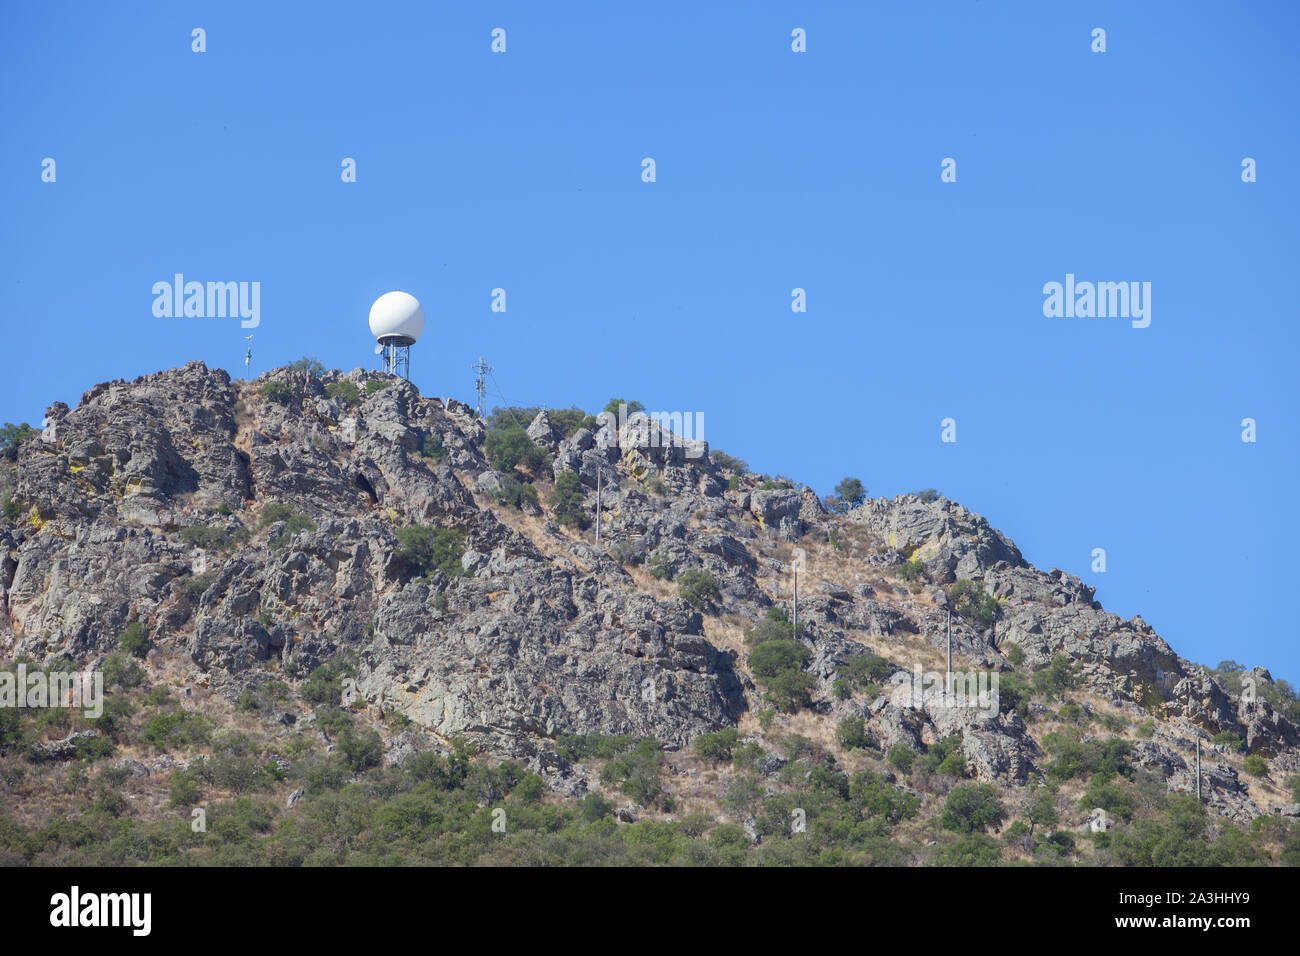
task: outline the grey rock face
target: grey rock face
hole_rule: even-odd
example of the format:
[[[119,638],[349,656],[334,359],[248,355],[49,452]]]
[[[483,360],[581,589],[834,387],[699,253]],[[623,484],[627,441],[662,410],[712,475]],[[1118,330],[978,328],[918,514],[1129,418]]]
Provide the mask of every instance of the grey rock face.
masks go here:
[[[706,445],[685,443],[655,423],[615,423],[561,437],[543,411],[528,425],[529,438],[552,454],[552,474],[576,473],[591,517],[600,482],[603,542],[493,500],[504,479],[483,457],[484,425],[466,405],[425,398],[407,381],[388,379],[372,391],[370,374],[275,370],[246,385],[193,362],[180,369],[96,386],[72,409],[56,403],[47,412],[58,439],[23,443],[15,472],[22,516],[0,519],[0,650],[48,661],[60,655],[98,665],[128,625],[139,621],[156,652],[187,658],[196,681],[232,699],[273,674],[293,681],[344,655],[356,665],[344,697],[368,713],[396,711],[444,739],[462,734],[501,755],[527,760],[557,793],[585,793],[586,772],[557,761],[553,737],[574,733],[653,735],[673,748],[738,721],[759,699],[727,629],[751,627],[773,606],[787,606],[793,542],[821,562],[801,576],[800,614],[819,718],[863,717],[872,746],[917,750],[956,735],[972,776],[1014,787],[1039,778],[1043,756],[1026,722],[1006,710],[988,717],[926,699],[917,706],[834,694],[839,672],[871,642],[904,674],[918,664],[906,655],[946,647],[942,586],[962,577],[978,581],[999,601],[1000,618],[987,628],[953,616],[953,653],[969,666],[1007,671],[1012,644],[1024,653],[1023,673],[1064,654],[1078,666],[1086,690],[1141,714],[1159,714],[1162,736],[1136,744],[1133,761],[1182,787],[1191,782],[1185,755],[1195,733],[1231,732],[1272,760],[1273,774],[1300,773],[1300,734],[1260,696],[1244,699],[1180,656],[1139,617],[1124,620],[1097,605],[1092,588],[1061,570],[1037,571],[984,518],[947,499],[870,500],[845,516],[829,516],[809,488],[762,488],[754,475],[729,478],[708,459]],[[710,574],[720,593],[707,615],[678,598],[668,581],[638,591],[647,564]],[[1259,811],[1229,766],[1214,764],[1202,781],[1209,807],[1236,819]],[[459,550],[439,567],[416,569],[400,535],[416,524],[451,532]],[[905,554],[922,562],[930,583],[909,587],[886,574]],[[399,734],[389,738],[389,764],[410,759],[418,743]],[[44,744],[39,759],[72,759],[78,740]],[[359,404],[328,395],[327,385],[346,379],[360,388]],[[863,541],[860,550],[833,550],[831,532]],[[314,716],[283,713],[282,726],[314,727]],[[1262,687],[1273,678],[1258,668],[1242,675]],[[776,773],[782,758],[772,756],[761,772]]]

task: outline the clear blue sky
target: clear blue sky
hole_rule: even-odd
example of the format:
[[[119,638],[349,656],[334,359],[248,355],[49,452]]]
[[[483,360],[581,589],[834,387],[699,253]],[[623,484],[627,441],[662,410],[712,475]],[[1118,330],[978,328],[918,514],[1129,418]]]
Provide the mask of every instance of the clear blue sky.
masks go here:
[[[468,4],[71,3],[7,5],[0,34],[0,276],[5,294],[0,419],[38,422],[49,401],[75,402],[93,384],[202,360],[241,375],[245,333],[237,319],[154,318],[152,284],[172,277],[262,283],[254,373],[312,354],[331,367],[374,366],[365,314],[375,296],[397,287],[420,297],[431,322],[413,355],[413,379],[424,392],[472,401],[472,361],[486,355],[509,402],[599,408],[612,394],[643,400],[651,409],[702,411],[711,444],[827,493],[841,476],[858,475],[877,496],[932,486],[990,518],[1041,568],[1062,567],[1091,582],[1108,610],[1144,616],[1186,657],[1211,664],[1230,657],[1300,683],[1293,595],[1297,528],[1296,285],[1297,13],[1294,3],[984,3]],[[1141,330],[1120,319],[1043,317],[1044,282],[1079,280],[1152,282],[1152,325]],[[1258,443],[1240,441],[1242,418],[1258,420]],[[791,313],[792,288],[807,289],[807,314]],[[942,418],[957,420],[957,443],[940,443]],[[1242,158],[1258,161],[1258,183],[1241,182]],[[957,183],[939,181],[944,157],[957,159]],[[492,28],[506,29],[507,53],[490,52]],[[790,51],[793,28],[806,29],[808,53]],[[341,182],[342,158],[357,160],[357,183]],[[657,183],[641,182],[642,158],[657,160]],[[1107,549],[1107,573],[1090,571],[1094,547]],[[192,28],[206,29],[207,53],[191,52]],[[1106,29],[1107,53],[1091,52],[1093,27]],[[507,290],[507,312],[489,310],[494,287]],[[56,183],[41,182],[43,158],[56,159]]]

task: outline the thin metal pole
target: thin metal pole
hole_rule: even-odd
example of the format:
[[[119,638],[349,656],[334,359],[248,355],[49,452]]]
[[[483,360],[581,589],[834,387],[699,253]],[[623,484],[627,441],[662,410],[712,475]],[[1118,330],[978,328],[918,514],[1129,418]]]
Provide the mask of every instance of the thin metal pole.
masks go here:
[[[798,631],[797,627],[798,623],[798,575],[797,564],[795,564],[793,570],[794,577],[793,596],[793,637],[798,640]]]
[[[947,622],[946,627],[947,637],[946,686],[945,684],[946,692],[950,692],[952,688],[951,671],[951,610],[947,611]]]
[[[1198,803],[1202,802],[1201,781],[1201,742],[1198,736],[1197,743],[1196,765],[1197,769],[1196,792]]]
[[[602,482],[603,468],[598,467],[597,505],[596,510],[596,543],[599,547],[601,536],[601,504]]]

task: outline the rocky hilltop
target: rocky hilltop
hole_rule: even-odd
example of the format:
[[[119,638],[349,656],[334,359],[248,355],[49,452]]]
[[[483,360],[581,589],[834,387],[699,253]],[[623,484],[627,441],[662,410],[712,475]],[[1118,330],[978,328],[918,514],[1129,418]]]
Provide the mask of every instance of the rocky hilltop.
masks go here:
[[[1069,724],[1078,742],[1126,738],[1131,765],[1158,774],[1171,792],[1194,792],[1195,747],[1201,741],[1204,802],[1212,812],[1238,822],[1298,811],[1279,784],[1300,769],[1300,736],[1263,669],[1233,679],[1183,659],[1142,620],[1107,613],[1077,576],[1031,567],[1011,540],[964,506],[934,494],[868,499],[831,510],[810,488],[746,472],[736,461],[643,423],[571,422],[544,410],[523,423],[530,447],[495,446],[487,424],[466,404],[421,396],[411,383],[360,370],[345,374],[285,367],[245,384],[196,362],[183,368],[94,386],[75,407],[50,406],[45,434],[18,445],[0,537],[0,658],[101,666],[130,628],[148,640],[143,667],[185,695],[235,702],[274,679],[298,687],[332,662],[347,661],[341,704],[382,731],[387,763],[464,737],[492,755],[523,761],[560,795],[598,789],[593,773],[556,744],[574,735],[649,736],[684,756],[699,737],[734,727],[743,741],[796,732],[849,764],[953,742],[964,763],[957,778],[995,784],[1012,799],[1044,782],[1053,756],[1044,736]],[[999,675],[1002,693],[994,715],[951,705],[933,688],[902,704],[888,690],[914,671],[942,669],[950,619],[953,668]],[[793,682],[754,669],[754,633],[781,629],[802,648]],[[286,725],[311,726],[311,707],[299,699],[274,716]],[[794,567],[800,568],[797,631],[788,621]],[[1267,776],[1243,773],[1247,754],[1270,761]],[[849,748],[837,727],[858,730]],[[599,483],[601,540],[594,538]]]

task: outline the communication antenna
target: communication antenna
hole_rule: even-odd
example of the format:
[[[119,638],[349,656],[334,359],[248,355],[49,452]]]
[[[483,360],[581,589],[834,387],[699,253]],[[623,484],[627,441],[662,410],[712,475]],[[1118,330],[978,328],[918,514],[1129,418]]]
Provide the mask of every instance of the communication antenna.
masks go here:
[[[487,365],[484,358],[480,357],[477,363],[470,367],[478,372],[476,381],[477,403],[477,409],[480,420],[486,417],[486,376],[494,370],[492,366]]]
[[[248,344],[245,357],[245,368],[246,372],[245,376],[245,380],[247,380],[250,372],[252,355],[251,344],[254,336],[251,334],[244,336]]]
[[[410,348],[422,333],[425,323],[425,315],[419,302],[414,296],[402,291],[391,291],[379,297],[372,305],[369,315],[369,327],[376,339],[375,354],[382,356],[382,369],[384,373],[409,379],[409,358]]]

